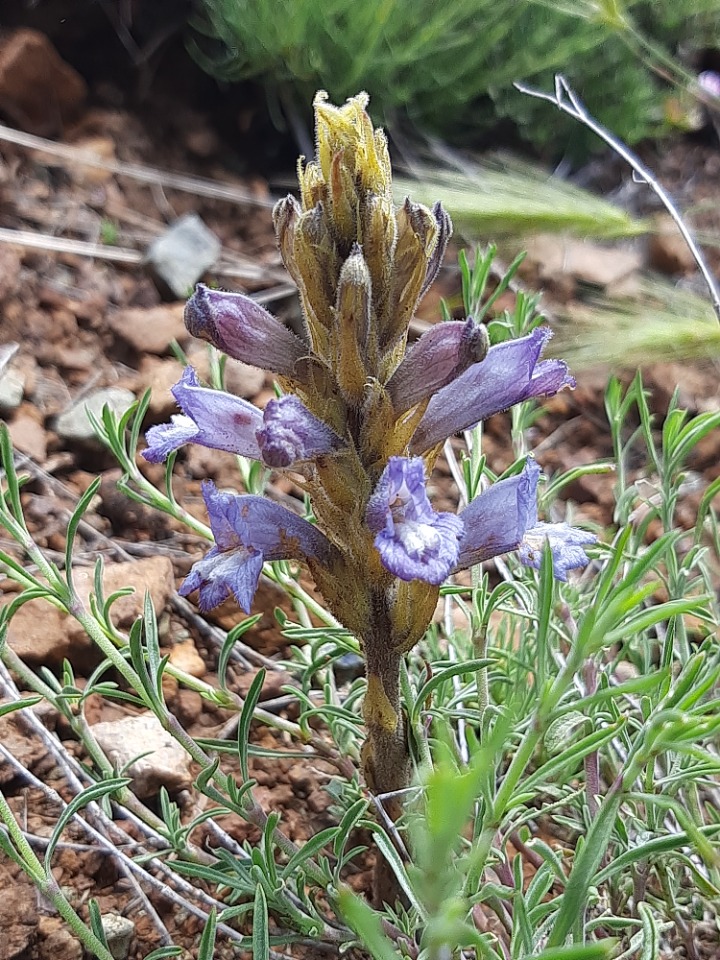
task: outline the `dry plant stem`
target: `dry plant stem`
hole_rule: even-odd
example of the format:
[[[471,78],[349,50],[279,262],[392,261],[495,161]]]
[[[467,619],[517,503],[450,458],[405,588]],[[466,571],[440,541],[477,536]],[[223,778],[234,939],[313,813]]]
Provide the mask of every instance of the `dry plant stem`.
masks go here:
[[[241,188],[200,178],[179,175],[138,164],[125,163],[102,158],[93,152],[18,131],[4,125],[0,125],[0,140],[44,153],[75,164],[105,170],[114,174],[128,177],[137,181],[187,192],[194,195],[223,200],[234,203],[269,208],[274,207],[274,201],[258,197]]]
[[[525,86],[519,83],[513,84],[520,92],[530,96],[548,101],[595,133],[623,159],[628,163],[638,177],[647,184],[660,200],[675,223],[693,256],[708,288],[713,308],[720,322],[720,292],[703,254],[695,241],[672,200],[647,166],[624,144],[596,120],[593,118],[562,75],[557,75],[555,79],[555,96]]]

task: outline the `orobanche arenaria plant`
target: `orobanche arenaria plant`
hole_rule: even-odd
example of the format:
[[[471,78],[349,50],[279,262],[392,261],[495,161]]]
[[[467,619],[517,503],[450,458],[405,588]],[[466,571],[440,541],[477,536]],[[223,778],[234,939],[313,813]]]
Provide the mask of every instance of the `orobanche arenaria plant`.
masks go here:
[[[557,579],[586,562],[584,548],[595,536],[566,525],[539,523],[535,497],[540,467],[530,458],[521,473],[495,483],[456,514],[433,510],[425,483],[446,438],[518,403],[575,386],[564,361],[540,359],[550,329],[539,327],[526,336],[489,347],[485,327],[472,320],[439,322],[408,349],[408,328],[416,307],[438,273],[451,231],[451,220],[438,202],[431,209],[407,200],[397,209],[393,202],[387,140],[366,114],[367,96],[362,93],[336,109],[321,92],[315,100],[317,158],[299,165],[300,202],[291,195],[277,203],[273,217],[282,258],[300,293],[308,337],[300,339],[249,297],[199,286],[185,308],[187,329],[231,357],[274,373],[284,393],[261,410],[241,398],[202,386],[190,366],[172,391],[183,414],[148,431],[146,459],[159,462],[188,441],[235,453],[293,473],[310,498],[316,524],[266,498],[217,490],[212,482],[204,483],[204,496],[216,545],[193,568],[181,588],[183,596],[198,591],[200,609],[210,609],[232,594],[249,613],[264,561],[286,559],[305,561],[334,616],[360,639],[366,667],[364,776],[369,787],[380,794],[407,787],[411,766],[400,707],[399,681],[402,659],[422,637],[435,611],[441,584],[452,574],[512,550],[536,568],[548,541]]]

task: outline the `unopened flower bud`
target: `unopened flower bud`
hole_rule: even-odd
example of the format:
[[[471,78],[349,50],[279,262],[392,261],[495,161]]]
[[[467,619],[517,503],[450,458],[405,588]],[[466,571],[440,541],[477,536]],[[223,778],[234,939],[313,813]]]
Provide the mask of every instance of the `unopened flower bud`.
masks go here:
[[[213,290],[203,284],[198,284],[185,309],[185,325],[192,335],[208,341],[228,355],[245,363],[291,378],[295,376],[297,363],[308,354],[307,348],[303,342],[254,300],[241,294]]]

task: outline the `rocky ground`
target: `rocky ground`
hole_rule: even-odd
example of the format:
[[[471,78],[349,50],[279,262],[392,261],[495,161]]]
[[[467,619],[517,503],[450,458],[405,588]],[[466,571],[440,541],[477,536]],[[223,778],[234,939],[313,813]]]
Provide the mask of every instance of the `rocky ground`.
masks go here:
[[[85,407],[98,410],[105,401],[122,410],[149,387],[153,392],[146,425],[165,420],[175,408],[168,389],[180,375],[175,343],[200,367],[207,362],[204,346],[191,341],[182,324],[183,292],[197,277],[170,275],[154,244],[178,218],[194,213],[207,228],[190,260],[208,256],[204,279],[262,295],[289,323],[297,322],[297,308],[275,247],[270,216],[273,190],[254,165],[251,114],[236,108],[232,151],[214,120],[186,102],[172,100],[167,75],[158,80],[158,94],[139,100],[118,82],[87,83],[42,34],[8,31],[0,40],[0,111],[14,134],[0,127],[0,345],[18,345],[0,383],[0,412],[11,430],[19,469],[30,478],[22,497],[32,535],[52,559],[61,559],[68,515],[96,475],[103,481],[79,534],[75,559],[79,588],[90,592],[94,559],[105,556],[107,591],[127,585],[149,590],[160,622],[163,651],[192,675],[214,682],[218,655],[217,634],[207,629],[191,607],[176,603],[174,588],[202,548],[202,541],[172,520],[131,502],[116,490],[119,470],[88,429]],[[550,306],[572,304],[587,283],[612,284],[653,264],[676,277],[694,271],[684,248],[671,236],[648,250],[591,248],[562,240],[560,261],[554,264],[558,240],[533,245],[526,279],[548,288]],[[576,391],[551,400],[534,428],[533,447],[549,473],[611,455],[602,397],[607,369],[584,371]],[[114,862],[71,831],[55,858],[55,877],[80,906],[95,896],[103,912],[130,918],[135,927],[128,957],[141,958],[159,943],[157,929]],[[5,859],[0,857],[0,955],[6,960],[77,960],[82,952],[27,880]],[[260,803],[279,812],[289,837],[301,841],[329,824],[328,763],[260,757],[252,762]],[[96,662],[88,637],[49,605],[35,600],[22,608],[12,622],[8,641],[29,665],[57,671],[66,657],[82,682]],[[271,710],[292,710],[279,691],[288,676],[271,663],[288,652],[272,610],[285,601],[270,584],[259,591],[255,607],[263,618],[243,639],[256,656],[231,671],[237,693],[246,692],[260,662],[270,666],[262,698]],[[654,409],[661,414],[676,383],[691,413],[720,405],[716,361],[655,366],[646,371]],[[66,771],[48,751],[47,740],[19,717],[0,719],[0,740],[24,769],[61,794],[67,789]],[[718,150],[713,146],[679,144],[655,158],[676,187],[689,183],[695,199],[717,203]],[[233,457],[192,447],[178,459],[176,496],[191,511],[201,516],[200,481],[210,477],[222,486],[238,485]],[[0,763],[0,786],[31,836],[47,837],[57,816],[51,799],[8,763]],[[233,715],[170,683],[166,698],[180,721],[193,735],[217,736]],[[564,491],[583,514],[604,524],[612,519],[612,478],[589,476]],[[137,789],[152,802],[161,783],[190,808],[192,770],[172,756]],[[261,405],[272,395],[271,382],[255,370],[231,360],[226,374],[229,388]],[[152,901],[175,941],[192,951],[197,945],[200,921],[179,913],[166,898],[153,894]],[[500,471],[512,460],[505,417],[489,422],[485,448],[493,468]],[[720,443],[716,435],[700,445],[692,466],[702,484],[716,477]],[[451,254],[436,293],[424,303],[421,321],[436,321],[439,295],[456,295],[459,277]],[[113,725],[133,712],[99,699],[87,708],[89,723]],[[37,711],[44,728],[55,732],[72,758],[80,754],[68,726],[53,712]],[[239,620],[239,609],[228,602],[210,616],[211,625],[224,632]],[[441,467],[435,479],[439,508],[456,497],[450,473]],[[141,610],[134,596],[118,604],[117,625],[126,629]],[[238,841],[254,833],[246,824],[222,824]],[[270,731],[257,730],[258,742],[272,750],[282,746]],[[13,584],[0,580],[0,603],[13,599]],[[691,526],[699,492],[686,500],[686,523]],[[611,253],[618,268],[598,278],[597,271]],[[144,463],[146,475],[159,482],[163,472]],[[277,481],[281,495],[296,495],[288,481]],[[367,872],[350,879],[361,890],[367,883]],[[109,726],[108,737],[117,739],[119,727]],[[14,550],[7,538],[0,538],[2,549]]]

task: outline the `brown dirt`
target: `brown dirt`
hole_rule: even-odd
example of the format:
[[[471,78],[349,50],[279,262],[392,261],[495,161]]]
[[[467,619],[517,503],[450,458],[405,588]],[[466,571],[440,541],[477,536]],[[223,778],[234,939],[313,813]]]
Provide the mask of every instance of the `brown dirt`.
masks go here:
[[[24,401],[7,419],[24,468],[32,477],[22,497],[35,541],[58,560],[68,513],[98,473],[104,480],[77,541],[76,562],[87,570],[100,553],[109,562],[160,555],[170,562],[177,583],[201,549],[201,542],[175,522],[131,502],[116,491],[117,468],[99,448],[62,442],[55,429],[56,418],[78,398],[98,386],[123,386],[138,395],[150,384],[157,390],[151,416],[155,423],[170,414],[166,391],[178,372],[169,347],[170,335],[183,336],[177,304],[166,304],[141,266],[4,244],[0,246],[0,343],[19,342],[18,367],[26,376]],[[222,239],[225,259],[238,268],[249,262],[266,270],[266,280],[245,284],[246,291],[274,285],[280,270],[268,208],[202,199],[193,194],[143,185],[125,176],[79,167],[0,141],[0,226],[48,236],[99,242],[111,232],[114,245],[139,250],[174,217],[192,210]],[[267,182],[236,176],[216,131],[203,115],[175,103],[170,117],[157,102],[129,111],[120,89],[94,91],[71,126],[62,127],[63,142],[86,145],[109,158],[209,177],[249,190],[261,201],[270,197]],[[542,466],[551,473],[612,455],[601,400],[606,371],[584,375],[576,391],[550,400],[532,432]],[[54,859],[54,877],[87,919],[87,897],[96,897],[102,911],[127,914],[137,925],[131,960],[139,960],[158,944],[157,931],[112,859],[104,855],[75,828],[69,828]],[[335,769],[323,760],[282,759],[254,758],[251,773],[258,780],[257,798],[265,810],[278,810],[289,838],[301,842],[333,822],[326,786]],[[6,960],[75,960],[79,950],[42,898],[6,859],[0,859],[0,955]],[[717,369],[710,363],[655,367],[646,372],[657,411],[662,412],[676,383],[692,412],[718,404]],[[200,481],[209,476],[222,485],[238,484],[233,457],[196,448],[178,457],[176,497],[193,512],[201,515]],[[0,739],[26,769],[68,799],[67,781],[39,738],[19,717],[0,721]],[[51,801],[19,775],[0,766],[0,785],[29,834],[47,838],[58,815]],[[198,630],[197,621],[186,619],[164,599],[159,610],[164,651],[189,640],[206,669],[205,681],[216,682],[218,648]],[[202,700],[196,692],[171,687],[167,692],[171,707],[192,736],[217,736],[233,715]],[[272,612],[284,599],[269,587],[259,591],[255,608],[264,618],[243,640],[268,658],[288,652]],[[611,477],[581,479],[564,492],[587,518],[606,524],[612,519]],[[193,957],[202,930],[197,918],[179,913],[167,899],[152,893],[151,899],[174,940]],[[500,471],[512,461],[506,416],[489,421],[484,445],[492,468]],[[78,641],[64,635],[67,646],[41,658],[57,671],[63,655],[72,659],[81,684],[94,664]],[[157,333],[161,320],[170,332],[148,354],[127,333],[127,310]],[[716,435],[698,448],[692,467],[707,481],[717,476],[720,440]],[[713,156],[710,148],[691,147],[683,154],[697,171],[698,195],[706,200]],[[129,711],[95,697],[87,708],[90,721],[118,719]],[[456,501],[451,477],[441,464],[435,479],[437,505],[441,509]],[[56,715],[41,714],[73,756],[80,753],[68,727]],[[257,839],[257,829],[228,816],[219,823],[235,840]],[[38,635],[61,630],[50,607],[34,611]],[[255,742],[279,753],[289,747],[278,734],[256,727]],[[226,630],[241,616],[235,604],[225,603],[211,619]],[[230,687],[245,693],[254,673],[235,665],[230,670]],[[277,699],[286,674],[269,671],[262,699]],[[439,283],[443,294],[457,293],[457,269],[449,264]],[[368,889],[368,861],[362,859],[350,881],[357,889]],[[296,308],[290,298],[273,306],[291,319]],[[435,319],[436,297],[424,305],[425,319]],[[186,817],[195,812],[195,797],[182,797]],[[271,394],[268,380],[253,397],[261,403]],[[276,489],[285,497],[297,493],[283,480]],[[162,469],[144,464],[148,476],[159,481]],[[677,163],[679,147],[667,154],[671,170]],[[118,822],[130,836],[137,834],[132,822]],[[689,525],[697,501],[685,504]],[[5,581],[0,588],[9,597],[14,588]],[[233,286],[228,276],[218,276],[222,285]]]

